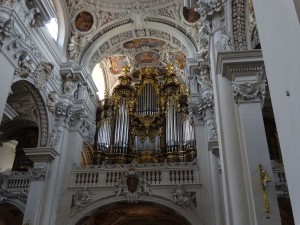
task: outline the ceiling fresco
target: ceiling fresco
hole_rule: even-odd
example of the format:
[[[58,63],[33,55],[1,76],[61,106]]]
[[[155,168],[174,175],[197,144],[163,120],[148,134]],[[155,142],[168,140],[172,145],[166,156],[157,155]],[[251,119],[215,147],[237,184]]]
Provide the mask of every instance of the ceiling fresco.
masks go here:
[[[125,56],[115,56],[113,57],[109,57],[110,66],[109,69],[110,72],[115,75],[120,74],[122,71],[122,67],[128,64],[126,63],[125,59]]]
[[[152,63],[156,62],[160,59],[160,55],[152,51],[143,51],[145,52],[140,52],[137,54],[136,54],[135,58],[138,62],[143,63]]]
[[[194,23],[198,21],[199,21],[200,17],[200,14],[197,12],[196,12],[194,8],[191,8],[183,7],[183,15],[186,21],[190,23]]]
[[[122,43],[117,47],[118,49],[117,54],[114,54],[101,60],[102,69],[104,70],[107,80],[106,86],[113,87],[115,86],[119,76],[122,75],[122,68],[126,65],[130,67],[130,70],[133,77],[138,77],[139,71],[142,68],[149,67],[153,67],[157,68],[157,71],[163,72],[166,65],[171,64],[176,68],[174,69],[183,71],[185,69],[186,55],[175,47],[159,39],[153,38],[138,38]]]
[[[77,30],[85,32],[89,31],[92,27],[94,22],[93,17],[89,12],[85,11],[81,12],[76,16],[75,22],[75,26]]]
[[[144,47],[154,48],[161,47],[164,45],[165,45],[165,43],[164,41],[152,38],[140,38],[136,39],[133,40],[129,41],[128,41],[123,44],[123,47],[127,49],[138,49]]]

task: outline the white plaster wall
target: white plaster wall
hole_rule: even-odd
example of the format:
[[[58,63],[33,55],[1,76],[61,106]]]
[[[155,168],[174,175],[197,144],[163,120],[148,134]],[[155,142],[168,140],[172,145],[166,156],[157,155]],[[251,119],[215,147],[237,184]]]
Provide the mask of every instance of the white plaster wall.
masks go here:
[[[3,145],[4,146],[0,147],[0,171],[5,171],[6,169],[10,169],[12,168],[15,156],[15,148],[17,144],[17,142],[15,141],[11,141],[9,142],[3,143]]]

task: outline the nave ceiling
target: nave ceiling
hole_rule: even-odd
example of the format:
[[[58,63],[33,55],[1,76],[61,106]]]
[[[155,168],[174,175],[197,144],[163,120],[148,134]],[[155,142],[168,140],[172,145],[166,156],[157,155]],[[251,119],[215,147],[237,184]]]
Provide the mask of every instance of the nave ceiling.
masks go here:
[[[193,9],[188,9],[183,6],[183,1],[177,0],[123,1],[99,1],[89,0],[87,1],[78,0],[74,1],[67,1],[70,20],[69,24],[70,30],[67,50],[69,58],[74,60],[83,65],[86,65],[92,73],[94,67],[99,64],[103,71],[104,75],[106,89],[112,88],[116,83],[117,79],[122,73],[122,67],[126,65],[130,66],[132,73],[146,67],[153,67],[164,68],[169,64],[173,64],[178,74],[183,74],[186,58],[192,57],[199,49],[198,36],[201,29],[200,15]]]

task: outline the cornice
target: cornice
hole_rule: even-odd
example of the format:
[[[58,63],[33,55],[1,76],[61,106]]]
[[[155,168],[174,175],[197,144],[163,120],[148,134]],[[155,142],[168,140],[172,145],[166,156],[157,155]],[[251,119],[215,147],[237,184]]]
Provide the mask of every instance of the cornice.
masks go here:
[[[261,50],[251,50],[247,51],[242,51],[226,52],[222,52],[218,53],[217,60],[217,66],[216,70],[218,75],[223,75],[221,76],[225,77],[231,81],[233,81],[236,75],[251,74],[259,72],[261,72],[263,68],[264,64],[263,58]]]
[[[25,148],[23,149],[27,157],[34,162],[51,162],[54,158],[60,154],[57,151],[50,147],[39,147],[37,148]]]

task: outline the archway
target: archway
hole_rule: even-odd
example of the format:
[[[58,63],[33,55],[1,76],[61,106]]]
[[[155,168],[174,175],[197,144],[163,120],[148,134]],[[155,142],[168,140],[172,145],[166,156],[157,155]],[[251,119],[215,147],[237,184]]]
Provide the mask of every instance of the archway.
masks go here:
[[[170,225],[168,224],[177,225],[202,225],[202,222],[194,210],[177,205],[173,202],[167,199],[155,196],[147,197],[149,196],[140,196],[140,199],[138,203],[129,203],[125,200],[117,199],[114,195],[106,198],[98,199],[94,201],[80,211],[75,214],[66,221],[65,225],[92,225],[96,224],[107,225],[128,225],[126,224],[135,225]],[[98,219],[100,219],[102,223],[97,223]],[[148,216],[150,220],[145,220]]]
[[[0,224],[3,225],[9,225],[13,224],[16,225],[20,225],[22,224],[23,216],[23,212],[15,206],[8,203],[3,203],[5,204],[0,204]]]
[[[15,164],[10,167],[15,170],[26,170],[34,165],[25,155],[23,148],[34,148],[38,146],[46,146],[47,142],[48,130],[47,112],[42,98],[37,90],[29,83],[25,81],[18,81],[12,85],[10,94],[7,100],[5,113],[1,122],[0,129],[1,132],[0,137],[1,143],[4,143],[4,147],[8,148],[12,151],[16,150]],[[10,169],[9,167],[1,169]]]
[[[77,221],[76,225],[87,225],[85,224],[94,225],[98,224],[105,225],[142,225],[166,225],[170,224],[175,225],[190,225],[190,223],[181,215],[176,212],[172,209],[158,204],[146,202],[133,203],[123,202],[119,202],[117,203],[113,203],[99,208],[93,211],[90,215],[83,218],[78,222]]]

